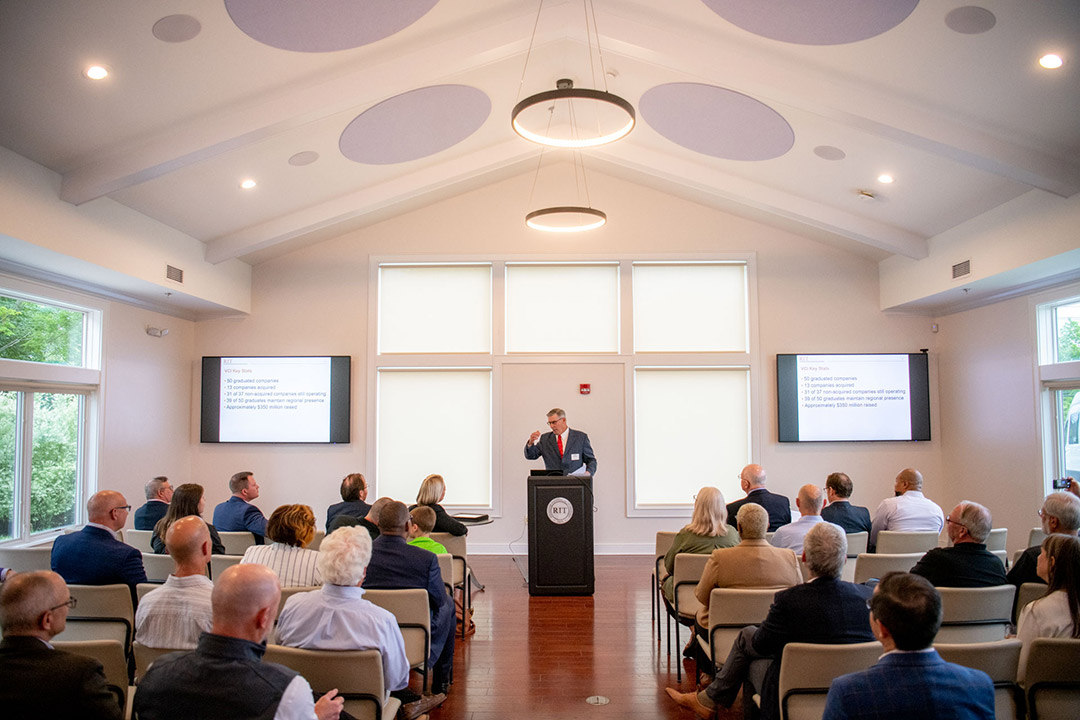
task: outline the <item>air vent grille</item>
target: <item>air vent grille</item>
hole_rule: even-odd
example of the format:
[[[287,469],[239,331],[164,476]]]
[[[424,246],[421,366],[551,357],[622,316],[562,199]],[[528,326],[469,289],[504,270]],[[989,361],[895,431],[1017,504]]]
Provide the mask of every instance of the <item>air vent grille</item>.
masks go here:
[[[971,271],[970,268],[970,260],[965,260],[965,261],[952,265],[952,278],[955,279],[969,275]]]
[[[182,269],[170,265],[166,265],[166,279],[179,283],[183,283],[184,273]]]

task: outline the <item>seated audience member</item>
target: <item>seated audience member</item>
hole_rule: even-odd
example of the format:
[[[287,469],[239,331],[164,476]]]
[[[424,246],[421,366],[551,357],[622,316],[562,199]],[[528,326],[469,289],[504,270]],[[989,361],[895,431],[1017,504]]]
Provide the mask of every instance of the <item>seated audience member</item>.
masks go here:
[[[262,662],[267,635],[274,625],[281,595],[277,578],[271,570],[261,565],[236,565],[228,568],[216,580],[212,594],[213,626],[211,631],[202,635],[194,652],[170,653],[156,660],[141,680],[134,701],[134,713],[141,720],[156,720],[167,718],[312,718],[335,720],[343,709],[343,701],[333,689],[315,702],[309,682],[294,671],[282,665]]]
[[[318,564],[324,583],[319,591],[296,594],[287,601],[278,620],[276,641],[286,646],[320,650],[379,650],[382,656],[385,687],[397,695],[408,687],[409,667],[401,631],[394,614],[363,599],[364,590],[361,586],[372,552],[372,539],[362,527],[344,527],[328,535],[320,546]],[[414,718],[445,700],[445,695],[422,698],[412,693],[402,715],[406,718]]]
[[[848,534],[871,531],[871,517],[868,509],[860,506],[855,506],[850,503],[850,498],[853,492],[853,484],[849,476],[841,472],[835,472],[828,476],[825,484],[827,503],[821,513],[824,520],[838,525]]]
[[[909,573],[889,572],[881,579],[870,601],[870,625],[884,652],[877,664],[867,670],[842,676],[832,682],[827,697],[823,720],[908,720],[919,717],[961,720],[992,720],[995,716],[994,688],[991,679],[984,672],[945,662],[932,645],[943,618],[940,593],[923,578]]]
[[[1053,534],[1078,535],[1080,531],[1080,498],[1070,492],[1055,492],[1047,495],[1039,512],[1043,531],[1048,535]],[[1017,559],[1007,574],[1008,581],[1018,587],[1027,582],[1046,582],[1037,574],[1037,560],[1041,552],[1041,543],[1025,550]],[[1071,482],[1070,487],[1076,487],[1077,483]]]
[[[134,530],[153,530],[155,525],[165,514],[173,494],[173,490],[167,477],[161,476],[152,479],[146,483],[145,488],[146,503],[136,510],[134,516]]]
[[[727,512],[724,498],[720,490],[714,487],[707,486],[700,489],[696,495],[690,523],[682,528],[676,535],[664,559],[667,576],[663,581],[662,588],[665,597],[669,603],[673,602],[674,568],[676,555],[681,553],[708,554],[717,549],[734,547],[739,541],[739,532],[727,524]]]
[[[791,522],[790,503],[787,497],[772,493],[765,488],[766,480],[765,470],[759,465],[755,464],[745,466],[740,475],[740,484],[743,491],[748,495],[744,498],[727,504],[728,523],[732,524],[740,508],[747,503],[759,504],[767,510],[769,517],[768,531],[775,531],[781,526]]]
[[[951,547],[933,548],[920,559],[910,572],[924,577],[936,587],[984,587],[1000,585],[1007,583],[1003,562],[986,548],[985,542],[992,527],[992,519],[990,511],[980,504],[965,500],[960,503],[946,519],[948,535],[952,543]]]
[[[425,549],[437,554],[446,554],[447,550],[444,545],[434,540],[430,536],[436,521],[436,515],[434,510],[427,506],[416,506],[410,512],[411,521],[408,544]]]
[[[271,568],[277,575],[282,587],[305,587],[321,585],[323,581],[317,566],[318,552],[306,548],[315,537],[315,518],[312,509],[308,505],[293,504],[280,506],[271,515],[266,527],[266,537],[272,542],[268,545],[255,545],[247,548],[239,564],[260,564]]]
[[[75,605],[62,578],[53,571],[15,573],[3,586],[0,596],[0,627],[4,636],[0,646],[0,710],[5,718],[57,717],[118,720],[124,716],[119,697],[108,689],[102,664],[95,659],[55,649],[51,643],[54,637],[64,631],[69,609]]]
[[[235,532],[250,531],[255,537],[256,544],[263,544],[266,533],[267,520],[261,511],[250,502],[258,497],[260,488],[252,472],[244,471],[235,474],[230,478],[229,489],[232,494],[225,502],[217,504],[213,516],[214,525],[222,532]]]
[[[366,503],[367,491],[367,485],[364,476],[359,473],[351,473],[342,480],[340,490],[342,502],[330,506],[327,511],[326,528],[329,534],[331,524],[336,517],[343,514],[358,519],[365,517],[372,507]]]
[[[1052,534],[1044,540],[1037,562],[1037,573],[1049,586],[1045,596],[1030,603],[1021,610],[1018,624],[1017,637],[1023,644],[1019,668],[1019,681],[1023,682],[1027,656],[1032,641],[1039,637],[1058,638],[1080,638],[1080,539],[1073,535]]]
[[[166,544],[164,540],[171,525],[178,520],[185,517],[194,516],[201,518],[205,507],[204,489],[201,485],[193,483],[185,483],[176,488],[166,513],[154,528],[154,533],[151,538],[151,544],[155,554],[167,554]],[[211,540],[211,550],[213,554],[225,554],[225,549],[215,525],[205,523]]]
[[[440,504],[444,498],[446,492],[444,478],[436,473],[426,477],[423,481],[417,495],[417,504],[410,507],[427,506],[436,512],[436,521],[433,532],[445,532],[457,536],[467,535],[468,529],[465,525],[449,515]]]
[[[925,497],[922,492],[923,478],[920,472],[912,468],[906,468],[897,475],[894,486],[895,497],[887,498],[881,502],[874,514],[871,525],[870,547],[876,546],[878,532],[885,530],[892,531],[915,532],[923,531],[940,533],[944,524],[944,513],[938,505]]]
[[[130,508],[123,495],[117,492],[105,490],[93,494],[87,503],[88,522],[84,528],[77,532],[58,536],[54,541],[51,553],[51,569],[62,576],[67,583],[92,585],[127,584],[132,587],[147,580],[140,550],[117,540],[116,533],[124,527]]]
[[[202,632],[212,630],[211,596],[214,585],[205,573],[211,558],[211,538],[205,522],[198,516],[190,515],[174,521],[168,528],[166,535],[166,545],[176,567],[162,586],[149,592],[140,600],[135,614],[136,640],[143,645],[152,648],[194,649]]]
[[[360,519],[355,523],[351,522],[352,518],[340,515],[336,518],[328,529],[328,533],[339,527],[344,523],[351,525],[359,525],[367,529],[372,539],[377,538],[380,532],[378,525],[378,518],[381,511],[388,503],[393,502],[393,498],[383,497],[376,500],[371,506],[371,508],[366,516]]]
[[[802,553],[803,539],[808,531],[816,524],[823,521],[821,513],[824,501],[824,496],[820,488],[812,484],[808,484],[801,487],[796,498],[796,505],[800,513],[800,519],[780,527],[775,533],[770,542],[775,547],[792,549],[797,555]]]
[[[702,718],[710,717],[718,704],[729,708],[748,679],[761,697],[761,715],[764,720],[775,720],[780,717],[778,683],[783,647],[792,642],[831,644],[849,644],[873,640],[865,605],[871,594],[869,587],[839,580],[848,553],[846,535],[837,525],[818,523],[805,535],[803,556],[811,575],[810,581],[777,592],[765,619],[759,627],[749,626],[740,632],[715,680],[702,693],[680,693],[672,687],[666,691],[679,705],[690,708]],[[753,663],[757,660],[769,660],[769,663]]]
[[[379,517],[380,535],[373,540],[373,552],[363,584],[364,588],[377,589],[420,588],[427,589],[431,611],[431,640],[428,665],[432,670],[431,692],[436,695],[447,692],[451,680],[456,622],[454,604],[444,588],[436,556],[428,551],[406,544],[411,520],[406,505],[390,500],[381,510]]]

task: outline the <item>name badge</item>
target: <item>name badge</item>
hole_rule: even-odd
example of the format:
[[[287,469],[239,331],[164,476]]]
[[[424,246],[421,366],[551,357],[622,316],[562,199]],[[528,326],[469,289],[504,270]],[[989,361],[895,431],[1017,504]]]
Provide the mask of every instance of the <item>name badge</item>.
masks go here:
[[[571,456],[571,460],[574,461],[578,461],[580,457],[578,453],[572,453]]]

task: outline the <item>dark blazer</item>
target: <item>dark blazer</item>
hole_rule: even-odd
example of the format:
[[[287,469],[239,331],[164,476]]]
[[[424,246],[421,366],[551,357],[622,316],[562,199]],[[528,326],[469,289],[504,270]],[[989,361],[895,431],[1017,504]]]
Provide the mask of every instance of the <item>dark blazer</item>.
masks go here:
[[[1037,560],[1041,550],[1041,545],[1036,545],[1025,550],[1016,560],[1007,574],[1007,581],[1018,587],[1027,582],[1046,584],[1044,580],[1037,575]]]
[[[789,499],[782,495],[771,493],[767,489],[762,488],[753,490],[744,498],[727,504],[728,524],[737,528],[737,521],[736,516],[738,511],[744,504],[751,503],[758,504],[765,508],[768,513],[770,521],[768,531],[773,532],[781,526],[791,522],[790,503]]]
[[[847,533],[871,532],[871,517],[868,508],[854,505],[847,501],[839,501],[826,505],[820,514],[824,520],[840,526]]]
[[[846,644],[873,641],[866,604],[872,593],[872,588],[834,579],[820,578],[777,592],[766,618],[754,634],[752,642],[753,651],[762,656],[774,658],[765,675],[761,692],[762,703],[761,712],[763,720],[774,720],[780,718],[778,690],[780,662],[784,646],[790,642],[802,642],[826,644]]]
[[[79,532],[58,536],[54,542],[51,554],[51,569],[62,576],[67,583],[92,585],[123,584],[134,585],[147,582],[141,551],[115,539],[111,533],[101,528],[86,526]]]
[[[221,555],[226,554],[224,545],[215,526],[207,522],[207,527],[209,531],[212,546],[211,550],[212,554]],[[156,532],[151,538],[151,546],[156,554],[167,554],[167,548],[162,538]]]
[[[524,451],[525,457],[530,460],[534,460],[542,456],[544,460],[546,469],[560,471],[564,474],[569,474],[584,465],[591,476],[595,476],[597,462],[588,437],[586,433],[570,428],[568,432],[563,454],[561,458],[558,451],[557,440],[553,432],[544,433],[534,445],[526,444]],[[577,455],[577,460],[573,459],[573,455]]]
[[[1003,563],[980,543],[962,543],[952,547],[934,548],[927,552],[910,571],[915,574],[921,575],[937,587],[985,587],[1006,584],[1007,580]]]
[[[266,531],[267,520],[258,507],[235,496],[230,496],[227,501],[219,504],[214,508],[213,523],[221,532],[231,532],[250,531],[255,535],[257,543],[262,544]]]
[[[109,720],[118,720],[124,716],[117,696],[108,688],[101,663],[91,658],[50,648],[38,638],[9,636],[0,641],[0,712],[4,717],[16,719],[39,717],[55,718],[70,717]]]
[[[325,527],[329,529],[333,519],[339,515],[344,514],[354,517],[358,520],[365,517],[370,510],[370,505],[360,499],[355,501],[345,501],[330,506],[327,511],[326,523]]]
[[[462,536],[468,534],[468,527],[448,514],[440,504],[436,504],[426,505],[436,512],[436,521],[432,532],[445,532],[455,536]],[[413,505],[409,507],[410,511],[417,507],[417,505]]]
[[[152,500],[147,502],[136,510],[134,514],[134,529],[139,530],[153,530],[156,524],[167,512],[169,504],[163,501],[157,500]]]
[[[867,670],[842,676],[834,680],[828,693],[823,720],[872,720],[946,717],[956,720],[993,720],[995,713],[994,687],[990,677],[984,672],[945,662],[935,650],[927,653],[891,653],[881,658],[877,664]]]

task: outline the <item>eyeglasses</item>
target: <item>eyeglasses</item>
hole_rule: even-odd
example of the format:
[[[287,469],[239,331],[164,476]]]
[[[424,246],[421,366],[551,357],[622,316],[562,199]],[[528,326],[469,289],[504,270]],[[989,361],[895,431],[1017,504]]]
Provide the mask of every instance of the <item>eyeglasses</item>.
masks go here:
[[[132,507],[131,505],[124,505],[122,506],[117,506],[112,509],[114,510],[118,510],[122,509],[128,511],[129,513]]]
[[[77,598],[73,597],[69,597],[69,599],[65,602],[55,606],[48,609],[48,612],[51,612],[65,606],[70,609],[74,609],[77,604]]]
[[[946,516],[945,520],[949,523],[955,524],[967,530],[967,527],[961,523],[956,521],[953,521],[950,516]]]
[[[560,420],[556,420],[554,421],[547,421],[547,424],[550,426],[555,426],[559,421]]]

